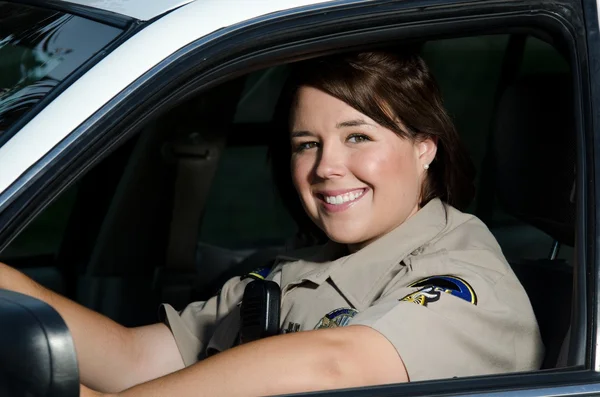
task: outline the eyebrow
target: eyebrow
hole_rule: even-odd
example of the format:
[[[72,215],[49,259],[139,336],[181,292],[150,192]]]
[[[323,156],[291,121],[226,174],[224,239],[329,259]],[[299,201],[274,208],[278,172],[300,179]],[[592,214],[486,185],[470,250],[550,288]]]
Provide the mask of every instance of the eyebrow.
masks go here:
[[[374,126],[370,123],[369,123],[362,119],[353,119],[355,120],[350,120],[342,122],[336,124],[336,128],[352,127],[363,126],[367,125],[368,126]]]
[[[336,124],[336,128],[354,127],[361,126],[369,126],[374,127],[374,124],[369,123],[362,119],[352,119],[354,120],[349,120],[341,122]],[[316,136],[314,134],[308,131],[293,131],[290,135],[291,138],[308,137]]]

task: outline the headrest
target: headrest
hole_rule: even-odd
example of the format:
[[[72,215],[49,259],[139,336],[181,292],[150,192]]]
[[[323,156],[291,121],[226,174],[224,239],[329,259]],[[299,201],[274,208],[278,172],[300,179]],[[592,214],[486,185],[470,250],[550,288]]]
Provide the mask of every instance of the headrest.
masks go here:
[[[556,74],[523,77],[505,90],[499,102],[495,120],[494,141],[497,178],[496,190],[498,199],[503,208],[512,215],[540,229],[562,243],[573,246],[574,240],[575,218],[574,190],[576,149],[571,82],[568,75]]]

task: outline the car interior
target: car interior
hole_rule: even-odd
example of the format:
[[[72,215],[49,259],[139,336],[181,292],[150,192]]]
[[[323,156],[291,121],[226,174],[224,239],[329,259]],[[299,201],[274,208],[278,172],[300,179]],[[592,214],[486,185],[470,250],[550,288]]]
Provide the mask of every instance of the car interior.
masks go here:
[[[284,64],[252,72],[219,85],[147,122],[136,136],[120,146],[55,200],[0,253],[0,260],[24,271],[42,284],[130,327],[157,322],[158,304],[165,301],[180,309],[193,300],[203,300],[215,294],[227,279],[269,264],[278,253],[290,248],[314,243],[276,192],[269,166],[269,140],[277,128],[274,121],[279,96],[289,68]],[[568,58],[557,43],[547,36],[524,33],[451,38],[420,43],[420,52],[436,76],[446,105],[477,169],[477,197],[467,211],[481,218],[497,238],[506,257],[528,293],[538,320],[546,350],[542,370],[570,366],[568,355],[572,305],[573,267],[575,263],[575,123],[571,72]]]

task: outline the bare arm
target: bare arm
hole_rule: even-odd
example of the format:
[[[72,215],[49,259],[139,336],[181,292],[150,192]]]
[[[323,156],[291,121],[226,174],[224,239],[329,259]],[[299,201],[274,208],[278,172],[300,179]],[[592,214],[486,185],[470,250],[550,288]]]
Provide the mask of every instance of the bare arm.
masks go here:
[[[119,397],[206,396],[224,395],[231,396],[261,396],[402,382],[409,380],[403,363],[392,344],[378,332],[366,326],[350,326],[342,328],[303,332],[277,336],[240,346],[219,354],[180,371],[135,387],[115,395]],[[101,395],[82,387],[82,397],[95,397]]]
[[[59,312],[67,324],[75,343],[82,382],[88,386],[104,392],[117,392],[183,368],[183,363],[170,330],[163,323],[137,328],[126,328],[108,318],[47,289],[16,270],[0,262],[0,288],[6,289],[32,296],[47,303]]]

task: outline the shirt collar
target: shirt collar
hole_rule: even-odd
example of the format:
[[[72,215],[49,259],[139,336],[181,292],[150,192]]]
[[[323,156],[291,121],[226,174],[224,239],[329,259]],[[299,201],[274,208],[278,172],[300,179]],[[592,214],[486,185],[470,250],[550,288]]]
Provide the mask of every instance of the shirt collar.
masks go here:
[[[381,293],[390,279],[402,269],[401,262],[409,255],[418,253],[445,228],[447,222],[445,205],[438,199],[433,199],[416,213],[395,229],[356,252],[341,259],[340,265],[331,272],[330,277],[347,299],[360,311],[369,306]]]
[[[282,276],[281,281],[281,286],[284,287],[289,284],[297,284],[307,280],[319,285],[327,279],[332,269],[341,258],[347,254],[347,248],[343,245],[330,241],[324,245],[303,250],[296,251],[290,254],[285,254],[277,256],[277,262],[282,262],[286,265],[281,267]]]
[[[400,226],[353,254],[348,254],[346,246],[331,241],[323,246],[306,250],[297,251],[291,254],[278,256],[278,262],[287,262],[282,268],[281,286],[284,287],[289,284],[297,284],[304,281],[310,281],[318,285],[330,278],[354,307],[363,311],[381,292],[385,286],[383,282],[394,269],[399,269],[399,265],[406,257],[424,246],[443,230],[446,225],[446,210],[443,203],[438,199],[433,199]]]

